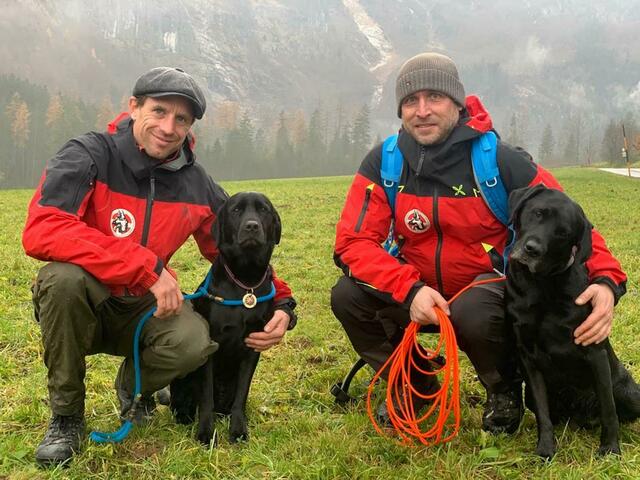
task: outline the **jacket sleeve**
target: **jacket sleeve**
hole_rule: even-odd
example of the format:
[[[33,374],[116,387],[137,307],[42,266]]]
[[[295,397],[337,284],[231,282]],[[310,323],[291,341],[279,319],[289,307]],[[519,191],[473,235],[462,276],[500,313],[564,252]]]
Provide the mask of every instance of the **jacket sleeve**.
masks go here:
[[[297,323],[297,316],[294,310],[297,305],[297,303],[294,298],[291,290],[288,284],[277,276],[275,269],[272,268],[272,277],[276,292],[274,300],[274,308],[277,310],[283,310],[289,315],[290,319],[288,329],[289,330],[293,329]]]
[[[535,185],[541,183],[548,187],[563,191],[562,187],[552,174],[541,166],[534,163],[530,156],[520,149],[514,149],[510,147],[501,147],[498,158],[501,175],[508,191],[518,188]],[[591,283],[599,283],[608,285],[613,291],[616,303],[626,292],[626,282],[627,278],[618,261],[609,250],[602,235],[594,228],[592,232],[592,255],[586,263]]]
[[[213,213],[205,219],[193,234],[194,238],[203,257],[213,263],[218,254],[218,248],[211,234],[212,228],[216,218]]]
[[[381,245],[388,235],[392,214],[384,189],[381,185],[379,178],[380,160],[380,145],[368,154],[350,186],[342,213],[336,228],[336,236],[334,257],[336,263],[345,273],[377,291],[382,296],[408,307],[415,294],[416,288],[422,285],[418,270],[411,265],[401,262],[386,252]]]
[[[87,149],[78,140],[72,140],[65,145],[49,163],[29,206],[27,219],[22,238],[23,246],[27,255],[43,261],[53,261],[73,263],[83,268],[103,283],[126,287],[135,295],[142,295],[156,282],[163,267],[162,261],[150,250],[132,241],[108,235],[97,229],[89,226],[83,219],[91,200],[95,187],[96,168]]]

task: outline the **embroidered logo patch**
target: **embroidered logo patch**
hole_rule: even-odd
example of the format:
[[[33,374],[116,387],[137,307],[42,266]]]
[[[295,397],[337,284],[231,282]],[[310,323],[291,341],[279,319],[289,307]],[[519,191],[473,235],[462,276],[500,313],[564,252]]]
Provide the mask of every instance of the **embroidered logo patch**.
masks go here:
[[[111,229],[114,236],[121,238],[126,237],[132,234],[135,228],[135,218],[128,210],[119,208],[112,211],[111,216]]]
[[[422,233],[426,231],[430,226],[430,222],[426,215],[420,211],[416,209],[412,209],[405,215],[404,222],[408,229],[415,233]]]

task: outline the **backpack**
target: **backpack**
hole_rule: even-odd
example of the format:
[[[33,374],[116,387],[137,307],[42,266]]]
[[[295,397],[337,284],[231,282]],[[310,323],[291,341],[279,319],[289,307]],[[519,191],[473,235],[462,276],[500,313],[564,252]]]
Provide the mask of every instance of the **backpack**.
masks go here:
[[[497,163],[497,137],[494,132],[488,131],[473,140],[471,150],[472,169],[476,183],[483,199],[493,214],[509,231],[508,241],[503,254],[503,263],[504,273],[506,273],[507,260],[515,238],[515,233],[512,226],[509,222],[508,196],[500,175]],[[403,167],[404,159],[401,151],[397,146],[398,134],[388,137],[384,142],[382,148],[382,159],[380,173],[383,186],[392,212],[392,220],[387,238],[382,245],[385,250],[394,257],[399,256],[399,246],[395,238],[395,202]]]

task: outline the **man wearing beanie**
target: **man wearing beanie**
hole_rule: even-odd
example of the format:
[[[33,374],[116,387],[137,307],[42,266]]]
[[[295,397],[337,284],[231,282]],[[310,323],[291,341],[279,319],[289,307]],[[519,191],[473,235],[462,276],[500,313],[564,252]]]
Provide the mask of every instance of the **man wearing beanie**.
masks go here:
[[[491,283],[471,288],[448,307],[447,300],[474,280],[496,277],[495,271],[504,271],[502,254],[507,240],[507,229],[493,214],[483,199],[474,178],[470,154],[473,140],[493,128],[491,119],[478,97],[466,95],[455,64],[449,57],[438,53],[423,53],[408,60],[400,69],[396,83],[397,116],[403,121],[396,145],[403,155],[403,167],[393,212],[390,208],[381,177],[382,144],[375,146],[364,159],[352,183],[337,227],[334,260],[344,273],[332,289],[331,302],[333,310],[358,354],[376,371],[381,368],[402,338],[404,329],[411,320],[432,328],[438,321],[433,307],[438,306],[450,316],[460,348],[467,354],[487,392],[481,428],[493,433],[515,432],[523,415],[522,386],[509,329],[504,322],[504,282]],[[626,276],[598,233],[593,230],[593,253],[588,264],[592,283],[580,297],[593,305],[593,311],[575,341],[586,345],[603,340],[609,334],[614,303],[625,293]],[[523,150],[498,141],[497,162],[501,178],[507,191],[542,183],[551,188],[560,188],[558,182]],[[414,372],[411,377],[418,392],[430,393],[438,389],[437,377]],[[393,217],[400,254],[396,259],[380,246],[388,234]],[[389,422],[384,402],[378,410],[379,421]],[[423,398],[415,396],[413,403],[416,410],[425,405]]]
[[[79,449],[84,430],[86,356],[101,352],[124,357],[116,379],[116,389],[122,417],[142,424],[155,410],[154,392],[202,365],[219,346],[209,335],[209,324],[184,301],[177,275],[167,264],[172,256],[192,234],[203,256],[213,262],[218,253],[211,231],[217,210],[228,196],[196,161],[191,129],[195,120],[203,117],[206,107],[205,96],[195,80],[181,69],[160,66],[142,74],[134,85],[127,112],[119,115],[103,133],[91,132],[68,141],[48,163],[30,206],[22,240],[27,255],[49,263],[40,269],[32,289],[35,315],[41,327],[52,420],[35,454],[38,464],[55,465],[68,462]],[[256,332],[245,340],[248,347],[263,350],[277,343],[295,322],[291,292],[286,283],[274,277],[276,310],[264,332]],[[158,309],[145,325],[140,338],[141,398],[138,407],[131,412],[135,382],[132,356],[134,334],[141,317],[155,305]]]

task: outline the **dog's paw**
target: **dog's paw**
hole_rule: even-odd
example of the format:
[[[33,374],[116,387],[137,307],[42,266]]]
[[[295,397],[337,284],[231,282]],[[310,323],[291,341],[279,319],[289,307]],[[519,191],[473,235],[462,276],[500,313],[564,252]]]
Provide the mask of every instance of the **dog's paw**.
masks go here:
[[[233,443],[245,442],[248,441],[248,431],[245,430],[244,432],[231,432],[230,430],[230,442]]]
[[[193,423],[195,419],[194,416],[184,412],[174,412],[175,419],[177,424],[187,425]]]
[[[208,447],[212,445],[215,449],[218,445],[217,432],[211,425],[204,426],[200,425],[196,437],[199,442]]]
[[[611,454],[617,455],[621,455],[621,450],[619,444],[616,442],[612,444],[601,444],[598,450],[598,454],[599,456],[603,456]]]
[[[554,440],[550,441],[539,441],[536,450],[536,454],[542,458],[546,460],[551,460],[554,456],[556,452],[556,446]]]
[[[246,417],[243,416],[231,415],[229,434],[231,444],[232,443],[236,443],[242,441],[247,441],[249,436],[248,433],[248,428],[247,424]]]

